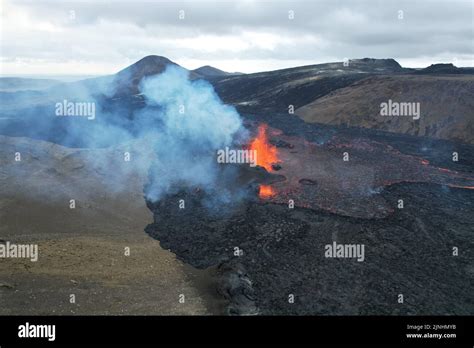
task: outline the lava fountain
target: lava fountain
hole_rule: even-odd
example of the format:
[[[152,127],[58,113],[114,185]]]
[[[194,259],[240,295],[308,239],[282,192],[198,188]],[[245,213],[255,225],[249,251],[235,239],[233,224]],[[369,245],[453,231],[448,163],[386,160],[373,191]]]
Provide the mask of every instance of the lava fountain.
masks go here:
[[[257,156],[257,165],[264,167],[268,172],[273,171],[272,164],[276,163],[281,162],[278,157],[278,151],[276,147],[272,145],[268,142],[267,132],[268,126],[265,124],[261,124],[258,128],[258,133],[257,135],[250,144],[249,147],[250,150],[256,150]]]
[[[253,139],[249,146],[249,150],[255,150],[257,155],[256,164],[264,168],[269,172],[274,172],[272,165],[282,161],[278,158],[278,152],[277,147],[269,143],[267,135],[268,126],[265,124],[261,124],[258,128],[258,132],[257,136]],[[269,185],[260,185],[259,190],[259,198],[267,198],[274,195],[274,189]]]

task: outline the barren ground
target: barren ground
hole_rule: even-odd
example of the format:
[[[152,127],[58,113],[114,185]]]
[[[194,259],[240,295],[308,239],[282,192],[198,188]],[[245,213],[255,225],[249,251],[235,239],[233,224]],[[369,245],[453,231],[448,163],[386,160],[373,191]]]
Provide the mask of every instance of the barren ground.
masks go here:
[[[142,178],[131,179],[128,189],[120,193],[112,193],[102,185],[100,175],[82,162],[84,151],[69,149],[46,142],[17,138],[2,137],[0,149],[1,168],[0,201],[0,240],[21,244],[38,243],[39,257],[38,262],[32,262],[28,259],[0,259],[0,315],[93,314],[126,314],[187,315],[215,314],[221,312],[222,304],[215,294],[213,270],[197,270],[176,259],[174,254],[161,248],[159,242],[146,235],[143,230],[151,220],[151,212],[146,208],[142,193],[143,182]],[[21,151],[22,162],[13,162],[15,151]],[[76,199],[77,204],[75,209],[68,208],[71,197]],[[69,303],[71,293],[76,296],[76,304]],[[179,294],[185,294],[185,303],[179,303]],[[125,247],[130,247],[130,256],[125,256]],[[43,194],[48,194],[51,199],[46,201]]]

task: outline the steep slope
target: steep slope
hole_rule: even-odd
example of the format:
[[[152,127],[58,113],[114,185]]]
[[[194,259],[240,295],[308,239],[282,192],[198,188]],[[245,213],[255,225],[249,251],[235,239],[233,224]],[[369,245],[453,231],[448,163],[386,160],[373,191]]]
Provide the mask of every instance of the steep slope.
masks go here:
[[[335,91],[296,110],[296,114],[306,121],[328,124],[373,128],[393,132],[461,141],[474,144],[474,75],[442,75],[437,76],[405,75],[385,76],[373,76],[358,82],[348,87]],[[411,102],[420,103],[420,118],[415,121],[413,117],[393,116],[381,116],[381,103],[388,102],[389,99],[395,102]]]

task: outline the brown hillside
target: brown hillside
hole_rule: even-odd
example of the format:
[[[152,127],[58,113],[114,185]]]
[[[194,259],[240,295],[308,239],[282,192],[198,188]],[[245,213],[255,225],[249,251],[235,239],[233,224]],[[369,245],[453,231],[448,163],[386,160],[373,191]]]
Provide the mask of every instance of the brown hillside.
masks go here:
[[[373,76],[357,82],[348,87],[342,88],[301,107],[295,111],[304,121],[358,127],[373,128],[393,132],[463,141],[469,143],[474,143],[474,75],[447,75],[429,76],[401,75],[385,76]],[[380,116],[380,104],[389,100],[397,102],[420,102],[420,119],[415,121],[412,117]]]

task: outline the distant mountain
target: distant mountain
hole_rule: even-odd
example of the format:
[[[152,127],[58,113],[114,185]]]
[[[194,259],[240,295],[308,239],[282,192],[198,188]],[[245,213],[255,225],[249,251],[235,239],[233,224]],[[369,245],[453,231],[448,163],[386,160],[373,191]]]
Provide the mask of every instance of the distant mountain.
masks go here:
[[[452,63],[447,63],[449,64],[433,64],[426,68],[418,70],[414,73],[419,74],[474,74],[474,68],[459,68],[453,65]]]
[[[0,91],[7,92],[25,91],[28,90],[32,91],[37,90],[42,90],[53,86],[61,83],[61,81],[50,79],[23,78],[17,77],[0,77]]]
[[[145,57],[133,64],[117,73],[114,77],[114,84],[117,86],[116,95],[133,95],[139,93],[139,82],[145,77],[159,74],[165,70],[168,65],[179,66],[178,64],[165,57],[153,55]],[[201,77],[190,70],[190,79],[196,79]]]
[[[360,59],[356,59],[348,60],[348,65],[353,65],[370,68],[375,70],[382,71],[400,72],[404,70],[401,66],[396,60],[391,58],[385,59],[365,58]]]
[[[208,65],[195,69],[191,71],[203,77],[211,77],[224,76],[241,75],[241,73],[230,73],[216,68]]]

